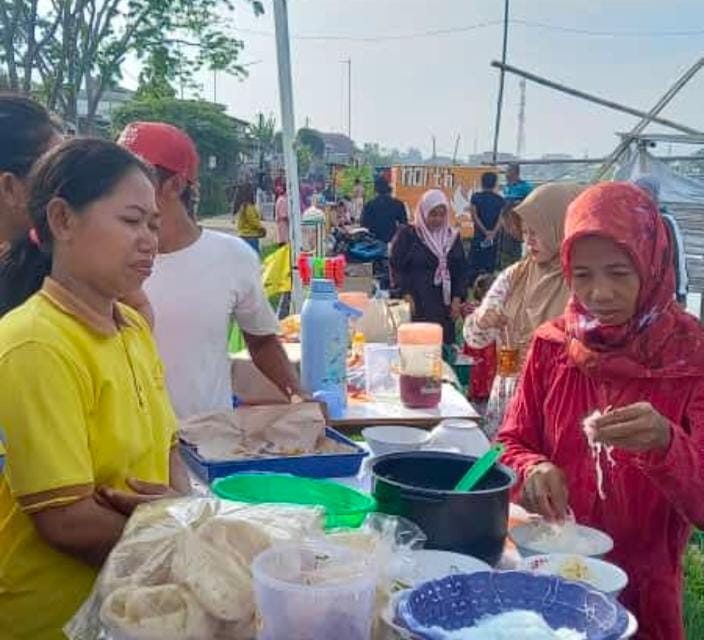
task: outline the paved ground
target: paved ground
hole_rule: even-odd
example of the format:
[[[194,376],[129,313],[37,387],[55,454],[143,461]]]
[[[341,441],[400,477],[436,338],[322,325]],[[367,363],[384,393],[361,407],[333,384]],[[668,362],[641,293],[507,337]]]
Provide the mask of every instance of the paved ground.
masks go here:
[[[200,224],[206,228],[233,235],[237,235],[234,226],[231,215],[227,214],[225,215],[209,217],[200,219]],[[274,243],[276,239],[276,223],[268,221],[263,221],[263,225],[267,231],[266,237],[262,238],[260,242],[261,246],[265,246]]]

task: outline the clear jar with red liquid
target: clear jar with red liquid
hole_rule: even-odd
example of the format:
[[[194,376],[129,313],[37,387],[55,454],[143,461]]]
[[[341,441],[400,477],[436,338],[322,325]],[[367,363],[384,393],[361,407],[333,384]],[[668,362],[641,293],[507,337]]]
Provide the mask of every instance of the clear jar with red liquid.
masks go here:
[[[399,383],[401,400],[407,408],[434,408],[440,403],[442,388],[442,326],[434,323],[413,322],[400,325],[398,331],[400,370]]]

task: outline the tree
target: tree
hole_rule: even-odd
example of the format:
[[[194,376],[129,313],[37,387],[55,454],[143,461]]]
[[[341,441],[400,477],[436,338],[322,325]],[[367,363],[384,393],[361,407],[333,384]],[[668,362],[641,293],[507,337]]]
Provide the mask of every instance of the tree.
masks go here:
[[[296,140],[297,144],[306,146],[309,148],[313,158],[318,159],[324,158],[325,152],[325,143],[319,132],[313,129],[307,128],[300,128],[297,134]]]
[[[149,98],[142,100],[135,100],[122,106],[113,113],[113,121],[116,134],[130,122],[139,121],[158,121],[170,123],[186,131],[195,142],[201,159],[200,172],[201,201],[200,210],[205,215],[214,215],[226,212],[228,206],[227,189],[233,178],[239,161],[242,148],[242,140],[234,120],[225,114],[224,107],[203,101],[187,101]],[[211,162],[215,163],[214,168],[210,166]]]
[[[6,71],[8,87],[12,90],[30,94],[37,86],[49,109],[60,111],[67,120],[78,123],[78,94],[85,89],[87,100],[87,129],[91,129],[99,103],[105,91],[119,81],[122,63],[130,52],[143,61],[156,52],[160,64],[166,66],[165,77],[173,76],[188,81],[193,73],[204,66],[241,75],[246,72],[237,62],[243,43],[232,35],[226,26],[227,18],[234,8],[234,0],[42,0],[0,0],[0,63]],[[244,0],[259,16],[263,11],[261,0]]]

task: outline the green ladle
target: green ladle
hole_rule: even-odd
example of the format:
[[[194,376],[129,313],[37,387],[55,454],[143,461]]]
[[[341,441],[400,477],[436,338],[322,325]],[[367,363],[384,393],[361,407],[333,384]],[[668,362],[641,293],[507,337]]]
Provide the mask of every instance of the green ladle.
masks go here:
[[[492,447],[480,458],[473,464],[455,486],[454,491],[461,492],[471,492],[500,458],[504,452],[505,448],[504,444],[497,444]]]

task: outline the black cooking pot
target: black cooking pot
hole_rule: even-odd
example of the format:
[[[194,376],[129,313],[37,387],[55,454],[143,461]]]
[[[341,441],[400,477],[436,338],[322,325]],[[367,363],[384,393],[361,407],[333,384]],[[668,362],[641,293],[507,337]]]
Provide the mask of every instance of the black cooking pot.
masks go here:
[[[454,492],[454,487],[477,458],[447,452],[411,451],[381,456],[372,462],[373,493],[378,503],[378,511],[388,514],[402,516],[416,523],[428,537],[426,548],[447,550],[474,556],[494,565],[502,554],[507,533],[509,509],[509,492],[516,480],[515,474],[507,466],[496,464],[472,492]]]

